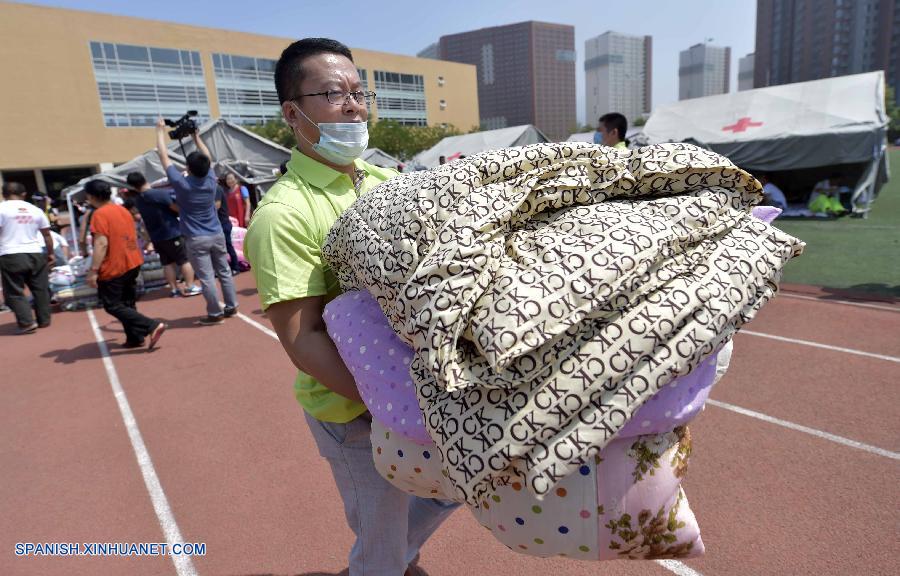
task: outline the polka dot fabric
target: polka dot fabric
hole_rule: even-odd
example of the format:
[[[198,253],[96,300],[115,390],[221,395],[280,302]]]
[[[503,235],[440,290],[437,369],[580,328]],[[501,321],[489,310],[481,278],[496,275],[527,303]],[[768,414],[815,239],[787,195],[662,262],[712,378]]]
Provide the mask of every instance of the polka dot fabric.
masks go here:
[[[413,354],[412,349],[394,333],[377,303],[368,292],[355,291],[343,294],[326,305],[323,316],[328,332],[343,360],[354,377],[363,400],[372,415],[389,429],[419,444],[430,444],[431,440],[426,431],[409,370]]]
[[[421,445],[431,444],[431,439],[426,431],[409,368],[414,351],[394,333],[376,301],[368,292],[354,291],[341,295],[326,306],[324,317],[329,333],[344,361],[353,375],[364,401],[372,415],[389,429]],[[619,438],[662,433],[689,422],[700,413],[716,379],[717,364],[722,368],[718,353],[714,353],[701,362],[690,374],[677,378],[654,395],[641,407],[618,433]]]
[[[701,555],[704,551],[698,525],[680,485],[690,448],[690,440],[686,431],[613,440],[595,460],[559,482],[551,493],[540,499],[518,481],[498,487],[476,507],[466,506],[476,519],[499,541],[515,552],[539,557],[560,556],[583,560],[687,558]],[[401,490],[421,497],[453,499],[452,485],[443,473],[435,446],[424,447],[394,433],[375,420],[372,427],[373,458],[380,474]]]

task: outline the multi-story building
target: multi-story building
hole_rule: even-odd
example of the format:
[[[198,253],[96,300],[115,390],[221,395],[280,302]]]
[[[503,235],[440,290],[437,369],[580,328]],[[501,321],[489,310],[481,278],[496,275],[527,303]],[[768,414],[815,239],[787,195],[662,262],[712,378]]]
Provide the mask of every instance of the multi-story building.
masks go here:
[[[0,70],[5,88],[0,93],[0,125],[4,128],[0,144],[0,177],[52,194],[81,177],[128,160],[154,146],[154,125],[158,117],[177,118],[189,110],[197,110],[200,120],[222,117],[245,126],[281,116],[273,79],[276,60],[292,39],[266,36],[79,11],[0,2]],[[370,110],[370,120],[391,119],[407,125],[454,125],[465,129],[479,123],[475,66],[436,61],[353,48],[354,59],[365,87],[376,92],[376,101]]]
[[[618,112],[624,115],[630,123],[651,111],[652,61],[652,37],[627,35],[609,31],[585,42],[585,56],[586,122],[592,126],[600,116],[609,112]]]
[[[721,94],[729,92],[731,51],[730,47],[718,47],[702,43],[680,52],[679,71],[679,100]]]
[[[422,58],[439,59],[439,47],[437,42],[431,44],[419,52],[417,53],[417,57]]]
[[[755,57],[753,53],[751,53],[739,59],[738,70],[738,91],[742,91],[752,89],[754,88],[754,65]]]
[[[529,21],[520,23],[443,36],[439,39],[439,55],[442,60],[472,64],[477,67],[480,123],[485,130],[525,124],[533,124],[551,139],[564,140],[577,126],[576,112],[574,26]]]
[[[804,81],[884,69],[888,85],[894,86],[900,103],[900,0],[757,0],[756,49],[754,87],[760,87]]]

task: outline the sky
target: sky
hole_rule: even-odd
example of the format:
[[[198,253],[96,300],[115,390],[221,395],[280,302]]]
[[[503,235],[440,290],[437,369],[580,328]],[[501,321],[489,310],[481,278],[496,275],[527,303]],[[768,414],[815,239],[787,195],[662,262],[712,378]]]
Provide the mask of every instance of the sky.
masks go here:
[[[570,0],[566,1],[526,0],[507,2],[496,0],[459,0],[439,2],[401,0],[395,1],[342,2],[325,0],[266,1],[202,0],[154,0],[150,2],[128,2],[121,0],[32,0],[26,3],[92,11],[297,39],[310,36],[329,37],[339,40],[351,47],[413,56],[443,35],[529,20],[568,24],[575,26],[577,113],[579,123],[584,123],[585,105],[583,60],[585,41],[610,30],[628,34],[653,36],[653,65],[652,98],[654,108],[678,100],[678,52],[705,40],[712,45],[732,47],[730,90],[736,91],[738,59],[754,51],[756,4],[755,0]]]

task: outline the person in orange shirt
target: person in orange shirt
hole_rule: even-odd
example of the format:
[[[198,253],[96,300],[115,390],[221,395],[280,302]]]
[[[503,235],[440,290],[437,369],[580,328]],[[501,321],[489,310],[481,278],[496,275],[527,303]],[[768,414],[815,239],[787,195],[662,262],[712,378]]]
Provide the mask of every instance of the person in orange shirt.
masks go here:
[[[109,184],[95,179],[84,186],[87,200],[94,210],[90,225],[93,238],[93,249],[92,264],[87,277],[88,285],[98,288],[98,297],[106,312],[118,319],[122,324],[126,335],[125,348],[141,347],[147,341],[148,351],[154,348],[167,327],[165,323],[146,317],[136,310],[136,282],[143,260],[137,241],[134,219],[128,210],[110,201],[111,191]]]

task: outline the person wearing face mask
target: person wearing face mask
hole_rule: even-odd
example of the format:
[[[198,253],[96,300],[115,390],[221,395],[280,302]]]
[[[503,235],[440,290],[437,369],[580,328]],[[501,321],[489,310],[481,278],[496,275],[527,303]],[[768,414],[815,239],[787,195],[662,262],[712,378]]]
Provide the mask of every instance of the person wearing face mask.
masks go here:
[[[627,144],[625,137],[627,130],[627,120],[624,115],[617,113],[609,113],[599,117],[597,128],[594,134],[594,143],[616,148],[627,149]]]
[[[368,144],[368,106],[376,95],[364,91],[349,48],[331,39],[309,38],[297,41],[285,49],[276,65],[275,84],[284,117],[298,140],[282,177],[270,188],[254,212],[244,242],[245,255],[250,262],[262,305],[290,359],[299,370],[294,385],[296,397],[303,409],[320,453],[329,463],[344,504],[348,525],[357,537],[349,557],[350,576],[393,576],[416,574],[414,563],[420,547],[457,506],[453,503],[409,496],[383,479],[374,468],[370,438],[371,419],[359,395],[356,384],[327,333],[322,317],[325,304],[340,293],[339,281],[324,261],[320,250],[333,223],[362,193],[398,174],[394,170],[378,167],[359,159]]]

